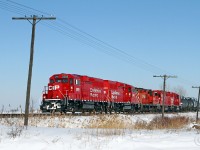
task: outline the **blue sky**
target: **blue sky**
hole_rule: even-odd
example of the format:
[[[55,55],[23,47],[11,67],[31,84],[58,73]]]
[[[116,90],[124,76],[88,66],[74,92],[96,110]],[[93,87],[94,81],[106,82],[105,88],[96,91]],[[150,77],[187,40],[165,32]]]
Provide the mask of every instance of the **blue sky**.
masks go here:
[[[200,85],[200,75],[199,64],[200,46],[199,42],[200,38],[200,0],[129,0],[124,1],[120,0],[61,0],[57,1],[39,0],[30,1],[24,0],[19,0],[11,2],[4,0],[0,0],[0,12],[1,16],[0,31],[0,36],[1,41],[0,48],[0,66],[1,76],[0,80],[1,84],[0,89],[1,93],[0,102],[0,108],[3,104],[6,108],[10,104],[13,109],[21,105],[24,107],[26,92],[29,58],[31,34],[31,24],[27,21],[12,20],[12,17],[20,17],[26,15],[42,14],[42,13],[14,4],[15,2],[35,9],[44,12],[44,16],[49,17],[48,13],[58,18],[56,21],[42,21],[37,24],[36,29],[35,49],[31,93],[31,98],[34,102],[38,107],[44,85],[47,85],[48,79],[52,74],[59,73],[71,73],[91,76],[124,82],[139,87],[155,89],[159,89],[163,81],[161,78],[153,78],[153,75],[161,75],[165,74],[172,75],[177,75],[178,79],[168,79],[167,83],[170,89],[180,86],[187,90],[187,96],[197,97],[197,89],[192,89],[191,86]],[[130,55],[134,58],[131,63],[121,54],[116,52],[116,49],[109,49],[96,41],[82,32],[73,29],[78,35],[78,41],[74,31],[70,38],[66,33],[71,27],[61,21],[67,22],[88,34],[89,34]],[[112,54],[108,55],[103,51],[110,50]],[[94,40],[92,44],[87,43],[88,40]],[[19,7],[25,10],[19,13]],[[15,5],[12,9],[8,9],[11,5]],[[145,61],[148,65],[142,65]],[[34,11],[34,14],[28,11]],[[156,66],[161,69],[155,69]],[[59,32],[57,30],[60,25]],[[7,7],[4,6],[7,2]]]

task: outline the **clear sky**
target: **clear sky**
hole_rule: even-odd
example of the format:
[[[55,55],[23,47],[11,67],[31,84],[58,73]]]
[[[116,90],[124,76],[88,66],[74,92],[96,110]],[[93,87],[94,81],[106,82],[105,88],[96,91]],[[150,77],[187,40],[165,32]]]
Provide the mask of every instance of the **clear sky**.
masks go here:
[[[55,73],[69,73],[85,75],[124,82],[139,87],[155,89],[159,89],[163,81],[161,78],[153,78],[153,75],[177,75],[178,79],[168,79],[167,82],[169,89],[180,86],[187,90],[187,96],[197,97],[198,91],[190,86],[200,86],[200,64],[199,60],[200,52],[200,0],[62,0],[56,1],[42,0],[14,0],[12,1],[0,0],[0,38],[1,42],[0,47],[0,84],[0,109],[3,104],[6,109],[10,103],[12,109],[21,105],[24,107],[25,101],[28,71],[31,35],[31,25],[28,21],[16,20],[12,20],[12,17],[21,17],[33,15],[43,15],[48,18],[51,15],[57,17],[57,21],[41,21],[37,24],[36,29],[34,61],[32,79],[31,98],[38,107],[43,88],[48,82],[48,78]],[[108,47],[108,44],[114,47],[116,48]],[[29,7],[22,7],[24,5]],[[19,3],[18,5],[13,2]]]

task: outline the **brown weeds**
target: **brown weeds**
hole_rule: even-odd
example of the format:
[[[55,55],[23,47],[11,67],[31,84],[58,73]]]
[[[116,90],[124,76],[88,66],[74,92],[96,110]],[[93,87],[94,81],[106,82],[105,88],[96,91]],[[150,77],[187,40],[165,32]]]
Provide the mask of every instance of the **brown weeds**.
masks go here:
[[[181,129],[185,127],[191,123],[191,120],[187,117],[183,116],[165,117],[163,119],[160,117],[155,117],[150,121],[148,122],[140,119],[135,122],[132,122],[131,118],[126,116],[120,116],[116,114],[117,115],[112,115],[108,116],[106,115],[102,115],[90,120],[88,124],[89,125],[85,127],[87,128],[104,129],[135,129],[139,130],[143,129],[147,130],[164,129]]]
[[[179,129],[183,128],[190,123],[191,123],[189,117],[180,116],[177,116],[173,117],[163,117],[165,118],[160,117],[156,117],[154,118],[148,123],[144,121],[137,121],[134,126],[134,129],[145,129],[149,130],[160,129]]]
[[[85,127],[87,128],[96,129],[96,135],[111,136],[119,135],[123,135],[125,134],[125,130],[131,127],[130,125],[132,124],[132,123],[129,117],[123,116],[123,117],[116,114],[114,115],[99,115],[94,117],[89,121],[87,126]]]
[[[126,129],[130,127],[130,122],[131,122],[130,118],[126,117],[128,118],[123,118],[118,115],[100,115],[95,118],[90,120],[88,124],[87,128],[91,128],[104,129]]]
[[[66,115],[60,116],[33,116],[29,118],[29,125],[38,127],[39,126],[53,127],[60,128],[78,127],[82,128],[97,129],[100,134],[103,133],[108,135],[111,134],[116,134],[123,133],[125,129],[126,130],[142,130],[142,129],[146,130],[167,129],[181,129],[192,123],[194,119],[192,119],[188,117],[182,116],[164,117],[163,119],[160,117],[155,117],[151,120],[150,121],[146,121],[141,119],[133,120],[132,116],[131,115],[111,114],[113,115],[102,114],[100,115],[95,115],[84,118],[86,119],[80,118],[75,117],[77,116],[64,116]],[[21,126],[23,125],[23,117],[19,118],[6,118],[2,119],[0,123],[3,125],[7,125],[11,126],[15,124],[17,124]]]

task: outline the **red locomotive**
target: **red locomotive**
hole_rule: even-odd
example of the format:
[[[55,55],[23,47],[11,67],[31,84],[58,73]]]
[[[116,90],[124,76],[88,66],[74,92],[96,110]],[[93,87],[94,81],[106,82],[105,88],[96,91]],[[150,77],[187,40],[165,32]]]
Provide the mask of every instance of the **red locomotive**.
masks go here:
[[[56,74],[50,77],[49,80],[48,86],[45,86],[43,94],[43,98],[42,103],[40,107],[43,112],[52,112],[56,111],[61,112],[72,112],[79,111],[83,112],[86,111],[93,112],[91,111],[110,113],[113,111],[118,112],[123,112],[146,111],[160,111],[162,107],[163,92],[159,90],[153,90],[147,89],[137,88],[131,85],[115,81],[107,80],[91,77],[81,75],[71,74],[67,74],[63,73],[61,74]],[[179,110],[180,106],[180,98],[178,94],[170,92],[166,92],[165,105],[166,110],[175,111]]]

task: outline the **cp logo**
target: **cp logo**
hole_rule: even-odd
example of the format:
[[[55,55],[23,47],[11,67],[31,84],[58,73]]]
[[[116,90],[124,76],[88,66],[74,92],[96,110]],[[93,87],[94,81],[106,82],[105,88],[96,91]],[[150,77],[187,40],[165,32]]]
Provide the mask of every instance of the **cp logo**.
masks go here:
[[[54,86],[50,86],[49,85],[48,90],[55,90],[59,89],[59,85],[55,85]]]

